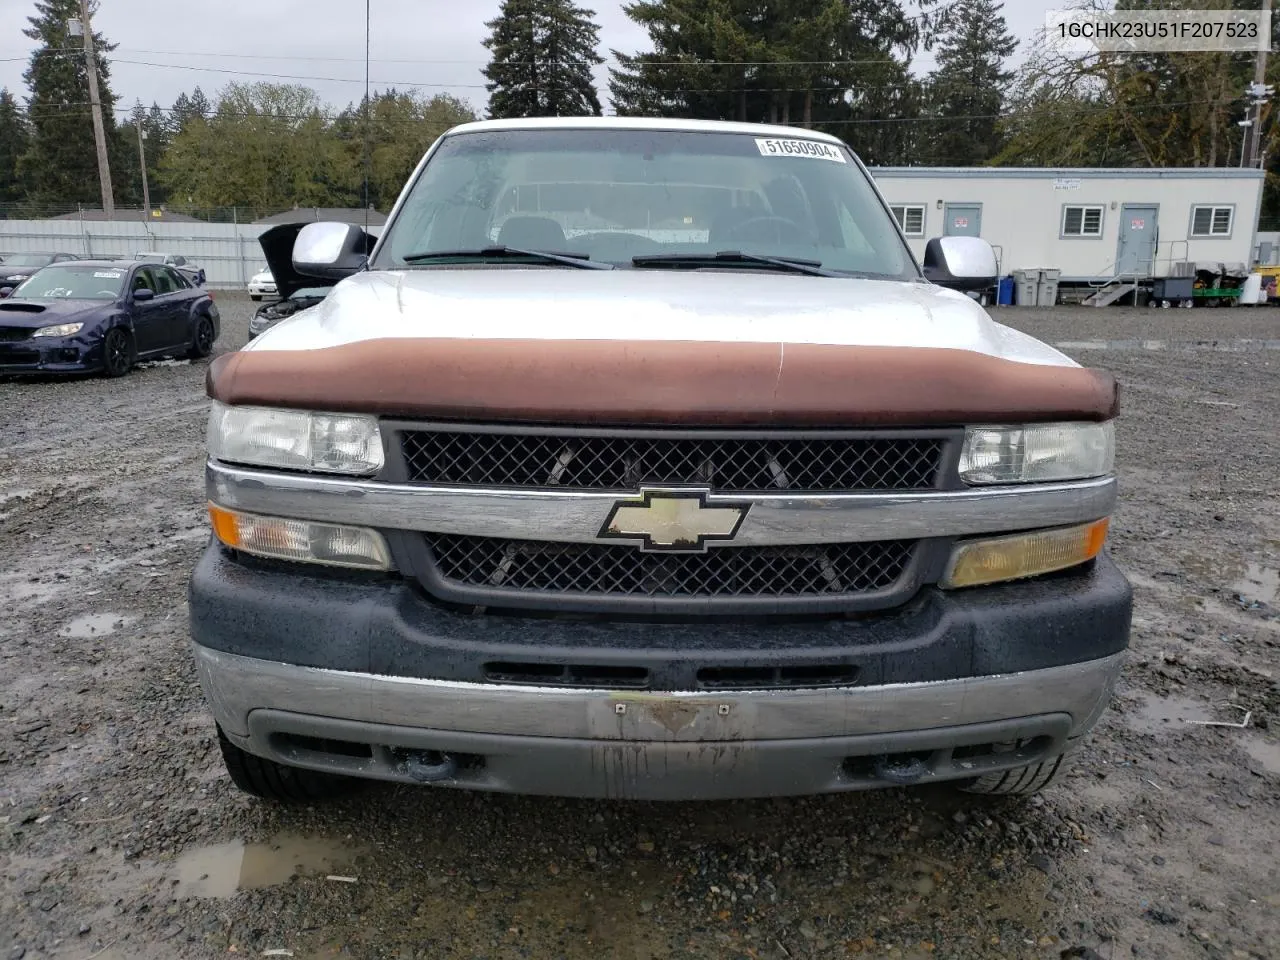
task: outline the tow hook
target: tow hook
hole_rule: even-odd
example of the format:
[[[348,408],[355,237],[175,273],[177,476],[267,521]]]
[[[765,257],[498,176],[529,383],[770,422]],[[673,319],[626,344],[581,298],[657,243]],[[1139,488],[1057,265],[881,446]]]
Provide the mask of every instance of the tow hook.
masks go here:
[[[452,754],[435,751],[416,751],[407,753],[403,761],[406,772],[416,781],[424,783],[436,782],[453,779],[456,775],[458,767],[457,759]]]
[[[874,765],[874,771],[879,778],[896,784],[907,785],[915,783],[928,773],[928,766],[925,760],[917,757],[899,755],[897,756],[881,756],[876,759]]]

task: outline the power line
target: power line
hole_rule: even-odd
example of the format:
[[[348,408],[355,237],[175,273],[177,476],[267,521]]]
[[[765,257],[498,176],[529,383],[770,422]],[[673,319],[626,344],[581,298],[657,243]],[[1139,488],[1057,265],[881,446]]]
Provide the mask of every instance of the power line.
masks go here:
[[[145,66],[166,69],[177,69],[226,75],[260,77],[273,79],[304,80],[364,84],[363,78],[286,74],[196,66],[184,64],[160,64],[152,62],[116,58],[110,61],[114,64],[125,64]],[[392,87],[484,88],[485,84],[474,84],[375,80],[371,83]]]
[[[1102,113],[1114,108],[1108,104],[1055,104],[1053,110],[1047,111],[1045,105],[1000,114],[958,115],[941,117],[923,116],[888,118],[850,118],[815,121],[816,126],[922,123],[935,124],[957,121],[1007,119],[1023,116],[1042,116],[1049,111],[1073,115],[1084,113]],[[224,119],[255,119],[301,121],[320,119],[333,120],[321,112],[305,114],[253,113],[245,112],[215,112],[205,120]],[[1128,108],[1131,112],[1154,112],[1198,106],[1219,106],[1232,101],[1210,100],[1199,100],[1135,105]],[[372,118],[374,123],[420,125],[424,121],[419,118]],[[45,111],[47,116],[67,116],[70,109],[89,107],[89,103],[74,103]],[[131,116],[133,108],[116,107],[113,112]],[[159,112],[175,115],[173,108],[159,107]],[[736,91],[715,90],[700,92],[721,93]],[[88,115],[88,109],[81,109],[77,115]],[[152,108],[144,108],[148,116]]]

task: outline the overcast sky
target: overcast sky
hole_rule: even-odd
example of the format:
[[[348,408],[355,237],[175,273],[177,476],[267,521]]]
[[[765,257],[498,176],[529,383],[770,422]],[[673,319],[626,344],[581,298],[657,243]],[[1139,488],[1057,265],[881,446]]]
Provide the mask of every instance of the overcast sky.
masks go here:
[[[364,73],[364,3],[359,0],[184,0],[180,14],[154,0],[102,0],[94,28],[119,46],[112,58],[112,87],[124,107],[136,99],[169,107],[179,93],[199,85],[210,97],[230,81],[272,80],[302,83],[316,89],[324,100],[340,106],[361,97]],[[421,88],[425,93],[448,92],[469,101],[481,113],[487,100],[480,71],[487,60],[484,23],[496,14],[500,0],[372,0],[371,77],[374,87]],[[34,8],[28,0],[0,0],[0,85],[25,98],[22,73],[34,44],[20,33]],[[601,29],[602,56],[614,48],[628,53],[646,48],[647,35],[624,16],[617,0],[581,0],[583,6],[594,6]],[[1064,0],[1006,0],[1006,14],[1011,30],[1023,40],[1044,24],[1044,12],[1063,5]],[[606,66],[599,71],[602,101],[607,104]],[[930,61],[922,58],[917,67],[927,69]]]

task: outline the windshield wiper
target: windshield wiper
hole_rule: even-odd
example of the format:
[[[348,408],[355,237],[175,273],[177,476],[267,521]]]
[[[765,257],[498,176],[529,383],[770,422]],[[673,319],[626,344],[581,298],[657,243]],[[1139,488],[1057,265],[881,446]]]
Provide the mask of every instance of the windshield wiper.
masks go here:
[[[545,263],[554,263],[582,269],[611,270],[615,268],[611,263],[591,262],[588,254],[559,253],[518,248],[502,245],[497,245],[478,249],[449,251],[433,251],[408,254],[401,258],[407,263],[423,263],[435,260],[453,260],[500,261],[510,259],[533,259]]]
[[[837,277],[842,275],[822,269],[820,261],[746,253],[739,251],[726,250],[711,254],[700,254],[694,253],[641,255],[632,258],[632,263],[636,268],[669,266],[676,267],[694,267],[707,264],[730,264],[763,265],[798,273],[827,277]]]

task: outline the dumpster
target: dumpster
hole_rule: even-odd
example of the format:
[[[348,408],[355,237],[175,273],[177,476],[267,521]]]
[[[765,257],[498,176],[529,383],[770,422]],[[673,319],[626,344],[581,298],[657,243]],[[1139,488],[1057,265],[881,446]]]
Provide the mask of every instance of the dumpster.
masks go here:
[[[1040,270],[1015,270],[1013,274],[1016,290],[1016,303],[1021,306],[1033,306],[1037,304]]]
[[[1054,306],[1057,302],[1059,282],[1061,271],[1057,269],[1041,269],[1038,287],[1037,300],[1037,306]]]

